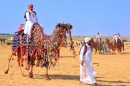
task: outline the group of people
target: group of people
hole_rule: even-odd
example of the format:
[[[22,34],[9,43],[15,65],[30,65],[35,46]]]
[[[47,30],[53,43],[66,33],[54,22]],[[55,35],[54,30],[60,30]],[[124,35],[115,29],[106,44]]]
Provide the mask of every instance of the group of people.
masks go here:
[[[86,37],[84,40],[84,43],[83,41],[82,45],[79,55],[81,64],[80,62],[80,83],[84,83],[93,84],[96,86],[97,84],[94,76],[95,72],[93,67],[92,64],[92,51],[90,45],[92,41],[90,37]],[[28,11],[26,11],[24,17],[26,20],[26,21],[25,25],[23,29],[24,29],[24,34],[27,34],[29,38],[30,36],[31,38],[31,30],[33,26],[34,23],[38,23],[38,19],[37,15],[35,11],[33,11],[33,7],[35,7],[31,4],[29,4],[28,7]],[[114,33],[113,41],[114,40],[116,40],[116,43],[118,38],[122,41],[122,39],[119,33],[118,34]],[[99,33],[100,32],[97,32],[96,39],[100,44],[101,42],[101,37]]]
[[[117,42],[117,40],[120,39],[122,43],[122,39],[119,33],[115,34],[117,33],[114,33],[114,36],[112,41],[116,40],[116,44]],[[101,37],[98,31],[97,33],[96,38],[100,44],[101,41]]]
[[[87,82],[85,83],[94,84],[96,85],[97,84],[93,74],[95,73],[95,72],[92,66],[92,52],[90,47],[91,39],[92,38],[85,38],[86,45],[85,43],[86,47],[82,47],[80,54],[80,58],[81,62],[80,67],[80,83]],[[24,29],[23,27],[24,31],[24,34],[27,34],[29,38],[31,35],[31,30],[33,26],[34,23],[38,23],[38,19],[35,11],[33,11],[33,6],[34,5],[30,4],[29,3],[28,8],[30,10],[26,11],[24,18],[26,19],[26,23]],[[86,49],[86,52],[83,51]]]
[[[120,39],[122,43],[122,39],[119,33],[118,34],[114,33],[114,35],[113,39],[114,41],[115,39],[117,44],[117,40]]]

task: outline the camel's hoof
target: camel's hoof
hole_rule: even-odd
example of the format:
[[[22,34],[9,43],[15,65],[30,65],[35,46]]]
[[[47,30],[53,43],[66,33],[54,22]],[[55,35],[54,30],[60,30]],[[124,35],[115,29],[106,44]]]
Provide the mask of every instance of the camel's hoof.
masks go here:
[[[29,78],[33,78],[33,73],[31,72],[29,72]]]
[[[5,74],[8,74],[8,70],[7,71],[6,69]]]

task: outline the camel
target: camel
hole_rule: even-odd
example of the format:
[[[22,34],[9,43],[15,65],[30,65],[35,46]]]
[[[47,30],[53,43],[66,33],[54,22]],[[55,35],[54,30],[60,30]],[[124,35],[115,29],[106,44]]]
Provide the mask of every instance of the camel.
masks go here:
[[[26,34],[23,33],[23,29],[20,29],[21,28],[25,25],[23,24],[21,24],[18,31],[16,33],[13,39],[12,48],[12,53],[9,59],[7,70],[6,69],[5,74],[8,74],[10,61],[15,54],[17,56],[17,60],[21,71],[22,75],[24,75],[21,69],[21,65],[22,67],[23,65],[24,60],[26,63],[26,70],[32,70],[29,73],[29,77],[32,78],[33,78],[33,68],[35,64],[38,67],[45,67],[45,72],[44,76],[46,80],[50,80],[48,73],[48,68],[52,66],[50,65],[54,65],[54,61],[57,61],[57,53],[66,41],[66,33],[68,33],[70,38],[70,42],[74,42],[73,41],[71,34],[72,25],[68,23],[66,24],[62,23],[58,23],[55,27],[55,28],[52,34],[50,35],[48,35],[44,34],[42,29],[38,23],[35,23],[33,26],[31,33],[31,38],[28,38]],[[73,47],[73,55],[75,58],[76,53]]]
[[[117,42],[115,41],[117,40],[113,40],[112,45],[113,43],[112,51],[113,49],[113,53],[114,55],[116,50],[121,54],[123,53],[121,52],[125,50],[124,47],[124,43],[122,42],[121,41],[118,37]]]

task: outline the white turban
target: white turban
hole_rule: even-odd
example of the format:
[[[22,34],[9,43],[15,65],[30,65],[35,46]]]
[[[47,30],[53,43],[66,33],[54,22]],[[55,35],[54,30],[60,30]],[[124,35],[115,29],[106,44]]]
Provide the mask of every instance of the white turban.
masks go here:
[[[86,41],[84,42],[88,42],[92,39],[90,37],[86,37],[84,40]]]

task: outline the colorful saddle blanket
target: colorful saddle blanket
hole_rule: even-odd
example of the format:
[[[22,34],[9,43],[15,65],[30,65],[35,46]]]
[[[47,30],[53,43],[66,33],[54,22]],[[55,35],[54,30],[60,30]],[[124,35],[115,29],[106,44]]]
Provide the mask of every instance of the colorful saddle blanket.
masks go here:
[[[20,46],[20,34],[17,33],[19,32],[15,32],[15,34],[12,41],[12,48],[13,52],[18,46]],[[29,39],[28,42],[29,46],[28,49],[29,47],[29,52],[32,53],[34,47],[34,43],[33,39]],[[24,33],[21,40],[22,42],[21,43],[23,44],[27,44],[27,35],[25,34]],[[22,47],[24,47],[23,45]]]

